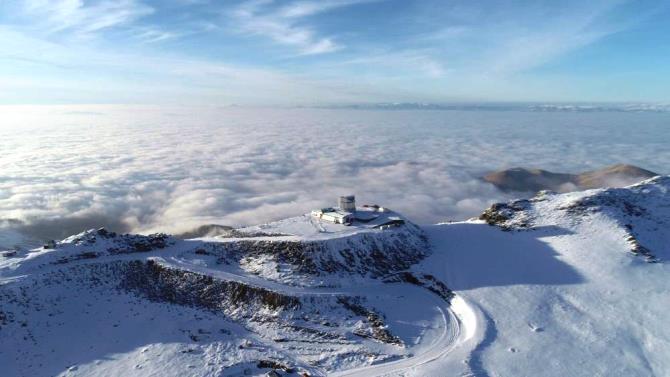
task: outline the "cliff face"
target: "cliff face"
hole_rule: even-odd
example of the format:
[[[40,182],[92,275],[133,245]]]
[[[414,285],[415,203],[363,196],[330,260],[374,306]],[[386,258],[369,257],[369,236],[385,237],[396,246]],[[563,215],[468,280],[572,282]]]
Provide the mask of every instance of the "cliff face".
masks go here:
[[[18,352],[29,348],[41,349],[68,339],[64,334],[77,334],[76,343],[91,346],[77,356],[60,345],[51,360],[32,355],[15,364],[9,375],[36,374],[57,374],[73,365],[82,368],[93,355],[129,351],[130,345],[115,350],[113,345],[120,341],[142,342],[157,335],[161,344],[176,342],[181,345],[177,350],[161,345],[161,352],[176,360],[198,353],[207,358],[212,375],[263,373],[273,369],[289,375],[306,372],[314,376],[344,366],[352,367],[399,357],[405,353],[407,336],[400,337],[389,325],[386,315],[375,303],[380,292],[386,297],[384,302],[398,302],[405,297],[386,288],[412,280],[388,278],[394,276],[413,276],[409,269],[429,254],[429,244],[421,229],[408,221],[401,226],[383,230],[372,227],[346,227],[339,233],[325,233],[319,238],[303,238],[278,232],[229,232],[218,238],[183,240],[164,234],[144,235],[118,234],[101,229],[87,231],[31,251],[0,256],[0,360],[19,358]],[[451,291],[433,277],[420,276],[420,282],[412,285],[424,295],[441,297],[448,306]],[[94,334],[105,334],[112,346],[101,350]],[[144,361],[144,368],[160,368],[161,362]],[[137,361],[137,374],[142,375],[142,362]],[[116,331],[107,334],[107,326]],[[51,365],[45,373],[44,363]]]
[[[93,334],[113,330],[104,341],[115,343],[119,341],[144,342],[158,335],[160,342],[177,341],[184,344],[177,351],[166,348],[161,352],[178,357],[180,353],[197,353],[220,359],[216,362],[223,371],[243,360],[254,360],[253,365],[269,360],[283,366],[295,372],[316,370],[340,363],[342,359],[362,360],[368,356],[380,361],[388,358],[390,349],[384,352],[375,344],[392,346],[397,352],[404,348],[403,341],[388,330],[384,315],[371,308],[365,297],[347,294],[318,295],[285,293],[239,281],[219,279],[211,276],[163,265],[152,260],[112,260],[64,265],[28,279],[0,286],[0,333],[4,334],[0,343],[1,357],[18,357],[19,350],[40,350],[52,343],[75,339],[78,345],[91,344],[92,350],[82,350],[82,355],[101,349]],[[39,371],[38,364],[50,359],[40,359],[40,352],[25,356],[9,373],[21,375],[20,371]],[[51,366],[54,373],[69,366],[62,363],[80,359],[65,348],[57,352]],[[217,350],[231,346],[240,347],[222,360]],[[314,352],[321,357],[311,358],[312,364],[297,362],[301,358],[310,359]],[[54,338],[54,332],[67,337],[62,339]],[[163,323],[167,318],[173,323]]]
[[[219,262],[238,263],[246,270],[268,279],[286,282],[297,282],[300,277],[307,278],[326,277],[330,275],[344,276],[348,275],[377,278],[407,269],[418,262],[429,253],[430,247],[426,238],[418,227],[408,224],[406,228],[391,231],[356,234],[349,236],[319,240],[243,239],[229,242],[204,244],[202,248],[219,257]]]

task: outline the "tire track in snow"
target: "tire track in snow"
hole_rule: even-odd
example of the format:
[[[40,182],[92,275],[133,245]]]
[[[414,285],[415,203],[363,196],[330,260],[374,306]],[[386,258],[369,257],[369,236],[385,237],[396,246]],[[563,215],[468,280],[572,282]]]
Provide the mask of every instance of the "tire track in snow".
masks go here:
[[[336,377],[365,377],[399,375],[409,372],[418,371],[421,367],[447,357],[454,350],[463,346],[477,335],[481,335],[482,327],[486,328],[486,322],[476,306],[470,304],[462,296],[455,296],[449,305],[432,293],[426,291],[435,304],[425,310],[436,309],[440,314],[440,334],[428,347],[419,354],[401,359],[368,366],[335,372],[328,375]],[[383,287],[387,288],[389,284],[376,284],[359,287],[349,287],[345,289],[312,288],[291,286],[276,282],[266,280],[255,276],[241,275],[231,272],[195,265],[177,257],[165,258],[155,258],[160,263],[193,272],[207,275],[226,280],[232,280],[292,295],[353,295],[364,296],[370,293],[371,288],[379,289]],[[480,341],[472,345],[473,350]]]
[[[407,372],[418,371],[421,367],[444,358],[465,344],[477,334],[479,321],[476,309],[459,296],[453,297],[451,306],[436,305],[442,316],[442,331],[439,337],[422,353],[403,359],[334,373],[329,375],[336,377],[365,377],[402,375]]]
[[[335,372],[328,375],[338,377],[363,377],[397,375],[407,372],[414,371],[425,365],[442,359],[477,335],[479,326],[482,322],[476,308],[460,296],[455,296],[451,301],[451,306],[427,290],[425,294],[430,295],[434,305],[425,310],[436,309],[440,314],[440,335],[422,352],[406,358],[358,368]],[[226,280],[232,280],[292,295],[353,295],[364,296],[370,293],[371,288],[387,288],[389,284],[376,284],[359,287],[350,287],[343,289],[337,289],[298,287],[270,281],[255,276],[241,275],[231,272],[195,265],[177,257],[165,258],[155,258],[160,263],[193,272],[207,275]]]

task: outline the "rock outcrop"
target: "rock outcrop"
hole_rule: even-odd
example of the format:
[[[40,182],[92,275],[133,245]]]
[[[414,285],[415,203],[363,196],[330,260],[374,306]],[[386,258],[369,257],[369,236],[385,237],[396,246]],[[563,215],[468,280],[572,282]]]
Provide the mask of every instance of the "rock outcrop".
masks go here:
[[[597,217],[604,217],[617,226],[629,244],[631,253],[642,257],[649,262],[659,262],[658,252],[667,252],[666,242],[670,236],[663,231],[670,223],[670,214],[663,209],[670,207],[670,176],[657,176],[657,177],[623,188],[596,189],[577,193],[560,194],[542,191],[530,199],[513,200],[506,203],[496,203],[484,211],[479,218],[490,225],[497,226],[504,230],[532,230],[547,226],[558,226],[562,221],[567,224],[587,223]]]

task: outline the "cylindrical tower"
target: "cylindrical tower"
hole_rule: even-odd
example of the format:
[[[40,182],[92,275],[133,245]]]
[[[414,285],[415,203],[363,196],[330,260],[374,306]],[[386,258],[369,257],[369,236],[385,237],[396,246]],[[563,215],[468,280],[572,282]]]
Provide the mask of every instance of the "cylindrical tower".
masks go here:
[[[354,195],[350,195],[348,196],[340,196],[339,201],[339,208],[344,211],[351,212],[356,212],[355,197]]]

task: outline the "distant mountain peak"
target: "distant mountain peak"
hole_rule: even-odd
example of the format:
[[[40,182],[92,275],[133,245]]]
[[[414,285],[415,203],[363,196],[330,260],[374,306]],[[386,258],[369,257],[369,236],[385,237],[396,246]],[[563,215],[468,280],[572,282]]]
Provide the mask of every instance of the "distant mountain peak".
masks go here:
[[[497,171],[485,175],[483,179],[504,191],[535,192],[543,190],[549,190],[559,192],[569,192],[579,190],[608,187],[621,187],[629,185],[644,179],[651,178],[659,174],[630,164],[615,164],[604,168],[575,174],[553,172],[541,169],[518,167]]]

